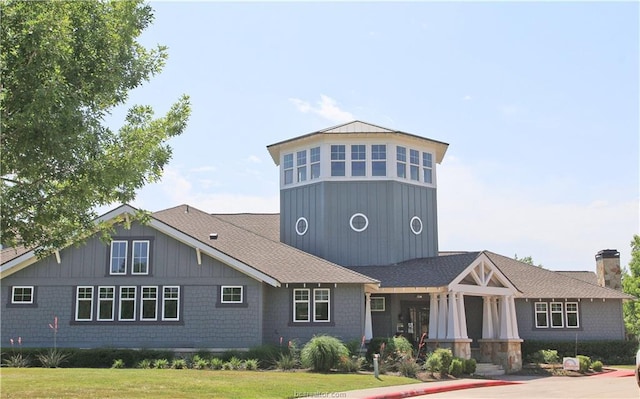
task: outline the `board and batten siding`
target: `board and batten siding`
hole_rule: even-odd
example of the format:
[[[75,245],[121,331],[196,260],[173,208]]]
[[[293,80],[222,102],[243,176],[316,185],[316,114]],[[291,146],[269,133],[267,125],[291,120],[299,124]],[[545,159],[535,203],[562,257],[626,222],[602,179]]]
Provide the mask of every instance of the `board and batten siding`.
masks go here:
[[[281,241],[305,251],[344,266],[385,265],[404,261],[409,259],[436,256],[438,251],[436,188],[392,181],[350,181],[348,182],[322,182],[281,190],[280,221]],[[350,226],[350,218],[356,213],[363,213],[368,219],[369,224],[366,230],[357,233]],[[309,226],[307,233],[303,235],[296,234],[296,221],[301,217],[307,218]],[[423,229],[421,234],[415,234],[411,231],[410,220],[417,215],[422,221]]]
[[[56,339],[59,347],[91,348],[98,347],[147,348],[248,348],[261,344],[262,328],[263,284],[203,254],[202,264],[198,266],[194,249],[150,227],[133,224],[129,230],[118,228],[113,238],[151,238],[150,275],[140,276],[112,276],[108,274],[109,245],[95,236],[79,247],[72,246],[60,251],[61,264],[57,263],[54,256],[49,256],[12,275],[2,279],[0,296],[2,309],[1,340],[6,343],[11,338],[22,337],[24,347],[53,347],[53,332],[48,326],[56,315],[59,321],[59,328]],[[74,322],[76,287],[80,285],[96,286],[180,286],[180,320],[176,322],[108,322]],[[236,308],[216,307],[220,285],[243,285],[247,306]],[[35,304],[31,306],[10,306],[11,287],[17,285],[35,286]],[[137,314],[140,310],[140,288],[137,290]],[[96,311],[97,292],[94,291],[94,315]],[[158,303],[158,316],[162,305],[160,296]]]

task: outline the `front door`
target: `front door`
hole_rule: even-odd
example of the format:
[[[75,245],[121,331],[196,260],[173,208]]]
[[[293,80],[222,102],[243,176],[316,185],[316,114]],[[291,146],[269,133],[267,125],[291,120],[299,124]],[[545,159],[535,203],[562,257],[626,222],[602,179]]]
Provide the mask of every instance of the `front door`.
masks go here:
[[[403,336],[416,346],[418,345],[423,334],[428,334],[429,318],[429,305],[428,301],[414,302],[402,301],[402,312]]]

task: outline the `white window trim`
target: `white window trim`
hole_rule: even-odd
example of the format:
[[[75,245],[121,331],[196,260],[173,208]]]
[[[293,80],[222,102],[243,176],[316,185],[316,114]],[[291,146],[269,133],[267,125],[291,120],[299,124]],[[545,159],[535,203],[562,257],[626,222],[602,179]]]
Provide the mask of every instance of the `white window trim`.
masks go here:
[[[553,328],[559,329],[560,328],[564,328],[564,306],[562,302],[551,302],[549,305],[550,323],[550,327]],[[554,325],[553,322],[553,315],[555,314],[560,314],[561,320],[561,324],[559,325]],[[555,311],[552,309],[554,305],[560,305],[561,309],[560,311]]]
[[[150,251],[150,241],[148,240],[133,240],[132,243],[132,252],[131,256],[132,260],[131,265],[131,274],[134,275],[147,275],[149,274],[150,266],[150,259],[149,255]],[[135,272],[134,268],[135,262],[134,263],[135,247],[136,243],[146,243],[146,271],[144,272]]]
[[[13,286],[12,289],[11,300],[11,304],[33,304],[34,300],[34,286]],[[29,289],[31,292],[29,301],[21,301],[23,300],[17,301],[15,299],[16,289]]]
[[[417,216],[415,216],[411,218],[410,223],[410,228],[412,232],[416,235],[420,235],[423,230],[423,225],[422,220]],[[420,227],[418,230],[414,229],[413,222],[418,220]]]
[[[220,301],[221,303],[230,304],[240,304],[244,302],[244,287],[242,286],[228,286],[224,285],[226,286],[221,286],[220,293]],[[227,289],[236,289],[239,288],[240,290],[240,299],[239,301],[229,300],[225,300],[224,297],[224,290]]]
[[[282,179],[282,185],[290,185],[295,183],[294,174],[295,162],[295,158],[294,153],[285,153],[287,154],[283,154],[282,167],[283,172]],[[286,159],[289,154],[291,157],[291,167],[286,167],[285,165]],[[289,182],[286,181],[286,176],[288,171],[292,172],[291,173],[291,181]]]
[[[297,235],[301,236],[305,235],[308,230],[309,225],[307,220],[305,217],[301,217],[297,219],[295,224],[295,228]],[[303,230],[301,232],[298,227],[298,226],[301,221],[303,221],[305,226]]]
[[[370,304],[372,313],[373,312],[382,312],[386,311],[386,298],[384,297],[371,296],[370,299]],[[382,304],[382,308],[380,309],[375,309],[373,308],[373,304],[374,300],[376,301],[380,301]]]
[[[579,306],[578,302],[566,302],[565,305],[565,310],[566,328],[580,328],[579,307]],[[570,314],[575,314],[576,316],[576,323],[578,323],[574,326],[570,326],[569,324],[569,320],[568,315]],[[568,304],[575,305],[576,309],[575,311],[569,311],[567,305],[570,305]]]
[[[110,254],[109,271],[110,275],[125,275],[127,274],[128,262],[128,241],[126,240],[113,240],[112,242],[111,240],[110,250]],[[125,254],[124,259],[125,263],[124,272],[114,272],[113,267],[113,247],[114,243],[124,243],[125,245]]]
[[[94,294],[94,286],[76,286],[76,302],[75,317],[75,321],[93,321],[93,314],[94,308],[93,304]],[[79,305],[82,300],[82,302],[89,301],[90,303],[90,314],[89,318],[81,319],[79,317],[79,311],[80,307]],[[80,298],[79,293],[81,289],[89,289],[91,293],[91,298]]]
[[[158,317],[158,286],[141,286],[141,293],[140,320],[143,321],[157,321]],[[145,302],[148,302],[153,300],[154,304],[154,317],[152,318],[144,317]],[[146,289],[155,289],[155,298],[145,298],[144,294]]]
[[[163,295],[162,304],[162,321],[175,321],[180,319],[180,286],[163,286],[162,291]],[[176,302],[176,317],[174,318],[165,317],[166,302],[170,300]],[[177,288],[177,298],[165,298],[165,289],[172,289]]]
[[[97,292],[98,309],[97,310],[96,320],[101,321],[113,321],[115,312],[115,300],[116,290],[114,286],[99,286]],[[101,318],[100,314],[101,306],[102,302],[111,302],[111,318]],[[101,289],[112,289],[112,298],[101,298]]]
[[[309,180],[313,180],[318,179],[322,177],[321,166],[321,157],[322,153],[320,145],[309,149]],[[312,150],[316,149],[317,147],[318,151],[318,159],[315,163],[312,159],[312,153],[311,155]],[[313,177],[312,170],[314,165],[318,165],[319,171],[318,176]]]
[[[119,286],[118,317],[118,321],[136,321],[136,315],[137,295],[138,291],[136,286]],[[133,306],[132,317],[131,319],[126,319],[122,318],[123,302],[133,302]],[[122,294],[125,289],[133,289],[134,294],[134,298],[123,298]]]
[[[293,321],[297,323],[307,323],[311,321],[311,317],[310,313],[311,309],[311,290],[307,288],[299,288],[293,290]],[[304,320],[297,320],[296,303],[307,303],[307,318]],[[307,300],[296,300],[296,291],[306,291],[307,295]]]
[[[351,228],[351,229],[355,231],[356,232],[361,232],[367,229],[369,222],[367,216],[362,213],[356,213],[351,216],[349,223]],[[356,228],[353,223],[355,218],[357,217],[360,216],[364,218],[365,222],[364,226],[361,228]]]
[[[328,288],[314,288],[313,291],[313,321],[320,323],[326,323],[331,321],[331,290]],[[317,303],[327,303],[327,320],[321,320],[317,319],[316,308]],[[316,300],[316,291],[327,291],[327,300]]]
[[[550,324],[549,316],[548,312],[549,310],[549,306],[547,302],[535,302],[534,305],[534,316],[536,328],[549,328]],[[544,314],[545,316],[546,325],[542,326],[538,325],[538,319],[537,315],[539,314]],[[542,304],[546,307],[544,311],[539,311],[537,307],[538,304]]]

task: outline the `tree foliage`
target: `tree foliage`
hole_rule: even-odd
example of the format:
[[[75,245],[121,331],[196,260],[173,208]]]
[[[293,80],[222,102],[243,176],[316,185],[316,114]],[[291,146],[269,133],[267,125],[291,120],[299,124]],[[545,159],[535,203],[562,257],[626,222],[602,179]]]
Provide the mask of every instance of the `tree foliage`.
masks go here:
[[[532,256],[528,256],[520,258],[519,258],[517,254],[515,254],[514,257],[515,260],[532,265],[539,267],[544,268],[542,264],[535,265]]]
[[[625,302],[623,306],[625,326],[628,333],[635,336],[640,340],[640,235],[635,234],[630,244],[632,249],[631,254],[631,259],[629,263],[629,270],[624,270],[622,277],[622,286],[625,293],[635,296],[637,300]]]
[[[0,117],[1,172],[0,199],[2,203],[1,238],[4,246],[40,247],[44,250],[62,247],[94,227],[95,207],[134,200],[137,189],[160,178],[164,167],[171,157],[171,149],[167,144],[168,139],[183,132],[190,112],[188,97],[183,95],[163,117],[155,117],[151,106],[136,105],[129,109],[122,127],[116,132],[106,126],[105,120],[116,107],[124,105],[131,90],[140,86],[161,71],[167,57],[167,49],[162,46],[148,50],[136,41],[153,20],[152,9],[141,1],[52,1],[33,2],[0,0],[0,71],[2,75],[0,90]]]

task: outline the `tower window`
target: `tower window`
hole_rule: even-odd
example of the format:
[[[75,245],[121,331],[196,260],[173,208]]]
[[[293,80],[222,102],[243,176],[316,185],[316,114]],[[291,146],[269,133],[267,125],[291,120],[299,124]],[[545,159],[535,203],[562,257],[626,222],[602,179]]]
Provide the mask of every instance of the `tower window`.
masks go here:
[[[299,182],[306,181],[307,179],[307,155],[306,150],[302,150],[304,151],[298,151],[296,155],[297,155],[296,159],[297,171],[297,181]]]
[[[406,149],[405,147],[397,146],[397,156],[396,154],[397,162],[397,177],[402,178],[406,178]]]
[[[416,150],[411,149],[410,152],[410,179],[412,180],[419,181],[419,177],[420,157],[420,152]]]
[[[364,214],[360,213],[355,213],[350,219],[350,226],[353,230],[357,232],[361,232],[365,230],[368,226],[368,219]]]
[[[331,176],[345,176],[345,145],[331,145]]]
[[[320,147],[315,147],[310,149],[310,179],[316,179],[320,177]]]
[[[366,176],[366,145],[351,145],[351,172],[352,176]]]
[[[421,220],[418,216],[414,216],[411,220],[410,223],[410,227],[413,233],[417,235],[421,234],[423,227],[422,221]]]
[[[293,183],[293,154],[285,154],[284,157],[283,161],[284,177],[284,185]]]
[[[386,176],[386,145],[372,145],[372,176]]]
[[[423,155],[423,178],[425,183],[431,184],[433,183],[432,168],[433,168],[432,155],[433,154],[425,152],[421,155]]]
[[[297,219],[295,227],[296,231],[296,233],[300,236],[305,235],[308,229],[308,222],[306,218],[302,217],[301,217]]]

